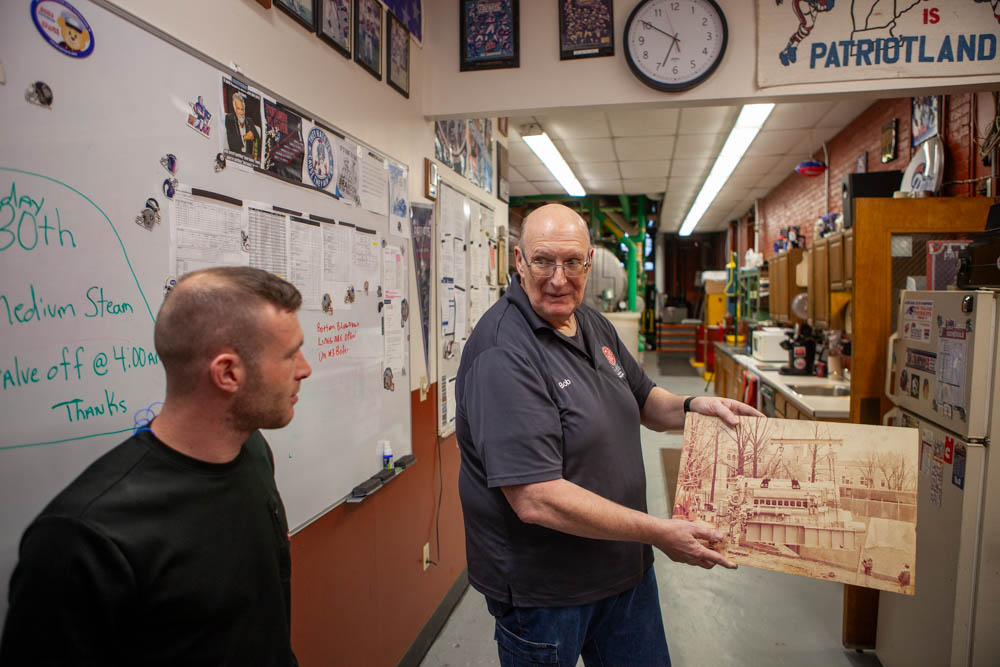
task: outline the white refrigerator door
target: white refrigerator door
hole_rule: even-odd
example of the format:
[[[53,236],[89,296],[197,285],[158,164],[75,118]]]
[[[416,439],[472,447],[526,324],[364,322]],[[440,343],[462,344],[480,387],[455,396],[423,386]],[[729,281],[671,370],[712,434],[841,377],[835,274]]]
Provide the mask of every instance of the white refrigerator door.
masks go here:
[[[933,421],[967,439],[982,439],[988,434],[996,313],[996,294],[988,291],[903,291],[898,322],[898,340],[895,351],[895,370],[888,370],[893,391],[888,395],[897,405],[922,417]]]
[[[917,545],[914,579],[915,596],[882,592],[879,601],[876,646],[876,654],[884,667],[909,667],[914,665],[963,666],[970,664],[970,642],[974,619],[976,564],[980,546],[979,527],[986,449],[982,444],[968,443],[933,423],[904,411],[898,425],[920,428],[921,452],[918,475]]]

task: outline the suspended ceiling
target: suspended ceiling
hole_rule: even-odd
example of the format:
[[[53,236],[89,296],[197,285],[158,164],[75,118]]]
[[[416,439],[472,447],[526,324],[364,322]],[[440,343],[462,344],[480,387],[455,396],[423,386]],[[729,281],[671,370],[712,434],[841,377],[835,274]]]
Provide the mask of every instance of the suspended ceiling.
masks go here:
[[[737,118],[740,107],[670,108],[555,112],[534,116],[509,118],[510,191],[512,196],[566,194],[519,136],[518,129],[533,122],[540,124],[559,149],[588,194],[646,194],[664,203],[660,229],[666,233],[678,230]],[[822,147],[873,102],[869,99],[778,104],[697,228],[699,232],[723,230],[731,219],[737,218],[791,174],[794,166]]]

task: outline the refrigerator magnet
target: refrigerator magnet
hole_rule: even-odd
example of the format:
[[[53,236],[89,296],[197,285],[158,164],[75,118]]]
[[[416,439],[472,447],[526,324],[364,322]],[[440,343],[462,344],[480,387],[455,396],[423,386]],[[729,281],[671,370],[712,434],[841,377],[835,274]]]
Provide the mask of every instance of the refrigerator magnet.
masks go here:
[[[954,461],[952,473],[952,483],[960,489],[964,489],[965,468],[966,458],[966,446],[959,442],[954,449]]]

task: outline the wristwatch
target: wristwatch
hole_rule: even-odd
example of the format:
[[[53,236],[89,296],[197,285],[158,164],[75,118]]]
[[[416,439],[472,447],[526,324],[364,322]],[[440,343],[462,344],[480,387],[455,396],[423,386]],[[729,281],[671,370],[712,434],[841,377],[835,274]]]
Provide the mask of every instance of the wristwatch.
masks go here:
[[[691,411],[691,402],[697,397],[693,396],[688,396],[684,401],[683,406],[683,410],[685,414]]]

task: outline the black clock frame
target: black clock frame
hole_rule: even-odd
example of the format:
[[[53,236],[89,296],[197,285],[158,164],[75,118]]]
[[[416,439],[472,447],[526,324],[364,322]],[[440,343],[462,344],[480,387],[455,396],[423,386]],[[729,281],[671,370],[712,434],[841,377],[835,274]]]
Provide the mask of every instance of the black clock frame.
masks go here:
[[[633,74],[644,84],[659,91],[668,92],[680,92],[688,90],[700,84],[712,75],[724,58],[728,43],[728,24],[724,13],[715,0],[701,0],[712,6],[720,18],[722,26],[722,43],[718,57],[708,70],[689,82],[678,84],[663,83],[649,77],[634,63],[628,41],[630,30],[636,16],[642,8],[654,0],[643,0],[633,8],[626,22],[622,39],[622,43],[628,65]]]

